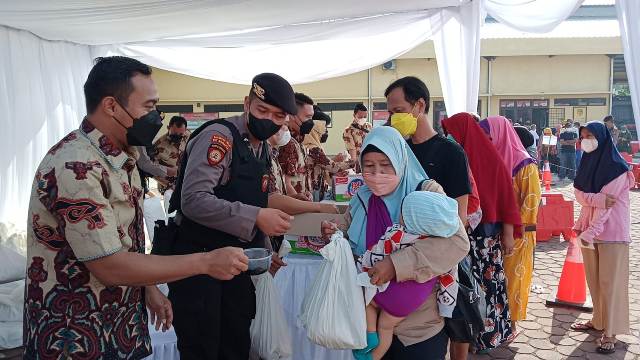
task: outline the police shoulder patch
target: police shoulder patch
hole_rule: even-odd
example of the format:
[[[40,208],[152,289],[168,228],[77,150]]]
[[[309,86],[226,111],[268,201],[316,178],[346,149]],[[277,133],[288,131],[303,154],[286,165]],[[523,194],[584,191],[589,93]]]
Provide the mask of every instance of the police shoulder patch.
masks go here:
[[[212,135],[210,144],[207,153],[207,158],[209,165],[214,166],[220,164],[225,157],[227,153],[231,150],[232,144],[228,139],[223,136],[219,135]]]
[[[232,146],[231,142],[225,137],[221,135],[214,134],[211,138],[211,145],[215,145],[226,151],[230,150]]]
[[[209,165],[214,166],[220,164],[226,155],[226,151],[219,147],[212,144],[212,145],[209,146],[207,153],[207,158]]]

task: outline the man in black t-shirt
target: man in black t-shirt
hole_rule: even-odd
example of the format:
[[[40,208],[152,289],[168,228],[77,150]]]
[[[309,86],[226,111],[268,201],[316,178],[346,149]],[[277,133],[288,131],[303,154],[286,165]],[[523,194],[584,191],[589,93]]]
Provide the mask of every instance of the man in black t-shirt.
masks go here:
[[[463,149],[458,144],[443,137],[436,132],[427,118],[429,107],[430,97],[428,89],[422,81],[415,77],[406,77],[397,80],[390,85],[385,92],[388,110],[391,114],[391,126],[395,127],[406,137],[410,147],[421,164],[428,176],[436,181],[441,185],[448,196],[457,200],[460,217],[465,223],[468,196],[471,192],[468,170],[467,159]]]
[[[387,109],[391,114],[390,125],[397,129],[407,140],[410,147],[429,177],[440,184],[447,196],[455,199],[458,203],[458,213],[465,226],[467,225],[467,208],[468,198],[472,191],[469,176],[467,159],[463,149],[458,144],[443,137],[436,132],[427,118],[430,101],[430,96],[427,86],[419,79],[415,77],[405,77],[395,81],[386,89]],[[454,360],[467,359],[469,343],[451,341],[450,358]]]
[[[560,165],[558,175],[561,182],[565,182],[565,177],[567,177],[571,180],[575,179],[576,157],[576,144],[578,137],[578,129],[573,128],[573,123],[569,120],[565,125],[559,137],[560,149],[559,153]]]

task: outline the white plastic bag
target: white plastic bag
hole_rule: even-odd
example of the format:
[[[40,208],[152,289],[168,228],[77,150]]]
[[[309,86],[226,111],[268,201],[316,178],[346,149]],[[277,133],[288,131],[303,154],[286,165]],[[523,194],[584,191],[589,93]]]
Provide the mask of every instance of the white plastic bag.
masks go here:
[[[366,347],[366,320],[363,290],[357,280],[357,271],[349,243],[343,236],[341,232],[337,232],[331,237],[331,242],[322,248],[320,252],[325,259],[303,301],[299,319],[301,324],[306,330],[308,338],[314,343],[332,349],[361,349]]]
[[[256,289],[256,314],[250,328],[251,340],[251,352],[257,355],[263,360],[276,360],[289,357],[292,353],[291,337],[290,330],[287,325],[278,292],[273,283],[273,276],[268,272],[251,277]]]

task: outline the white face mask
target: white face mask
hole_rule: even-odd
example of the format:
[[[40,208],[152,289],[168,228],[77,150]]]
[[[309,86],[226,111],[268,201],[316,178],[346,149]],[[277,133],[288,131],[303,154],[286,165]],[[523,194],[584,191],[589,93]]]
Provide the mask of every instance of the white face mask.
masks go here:
[[[362,117],[364,118],[356,118],[356,122],[360,125],[362,125],[367,122],[367,117]]]
[[[595,139],[585,138],[587,139],[582,139],[580,144],[583,151],[587,153],[590,153],[596,150],[598,146],[598,141],[599,140]]]
[[[291,134],[288,128],[285,129],[287,130],[281,130],[275,135],[276,145],[276,146],[280,147],[285,145],[288,144],[291,139]]]

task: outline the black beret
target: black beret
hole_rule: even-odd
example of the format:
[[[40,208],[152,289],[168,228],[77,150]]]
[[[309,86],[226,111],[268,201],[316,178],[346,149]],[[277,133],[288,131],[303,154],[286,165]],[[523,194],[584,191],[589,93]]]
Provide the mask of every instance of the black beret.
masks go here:
[[[295,115],[298,111],[295,101],[294,92],[289,82],[277,74],[269,73],[263,73],[253,77],[251,92],[257,97],[266,103],[277,107],[289,114]]]

